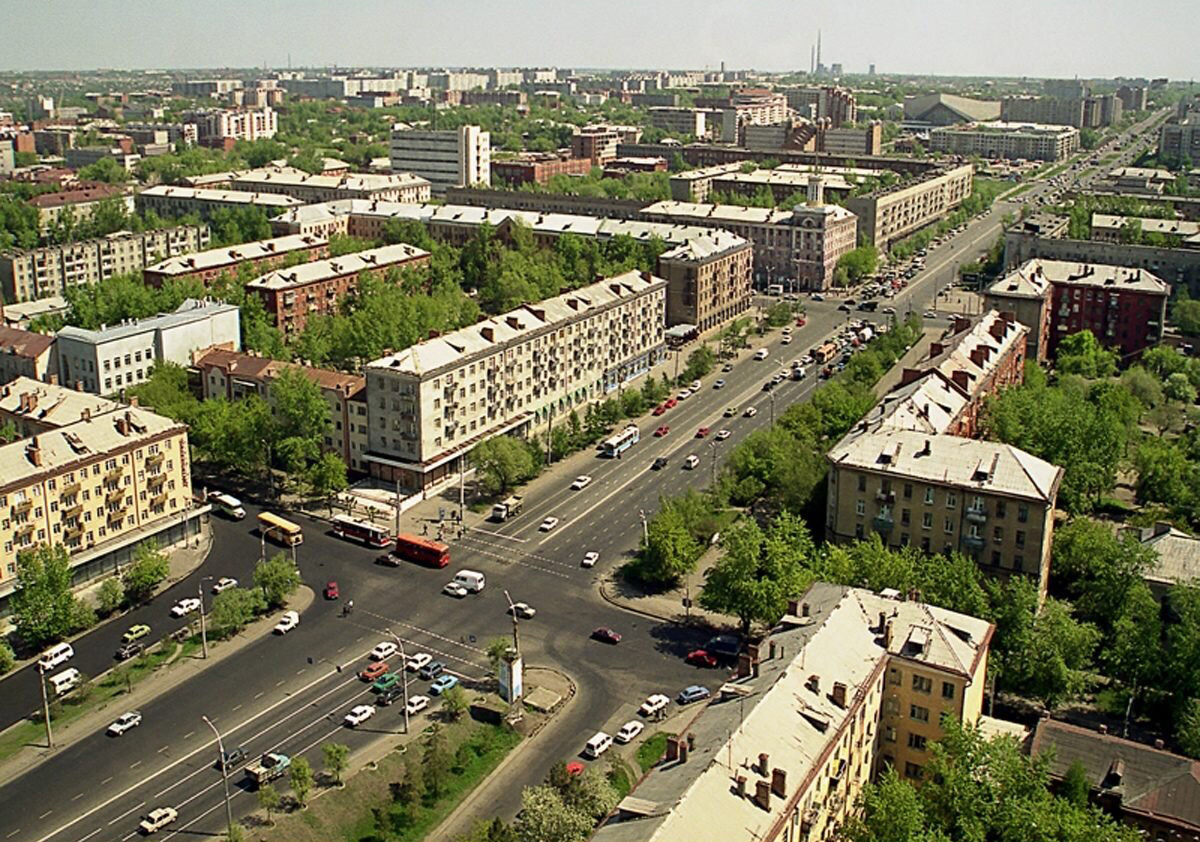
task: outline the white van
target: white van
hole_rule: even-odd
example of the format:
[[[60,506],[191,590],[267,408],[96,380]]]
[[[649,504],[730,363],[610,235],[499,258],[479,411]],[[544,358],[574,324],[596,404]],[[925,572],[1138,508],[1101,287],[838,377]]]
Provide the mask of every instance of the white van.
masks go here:
[[[613,738],[605,732],[601,731],[596,733],[593,737],[589,739],[585,746],[584,753],[589,758],[597,758],[611,747],[613,743]]]
[[[689,455],[684,462],[684,467],[689,470],[696,468],[698,466],[700,461],[698,457],[694,455]]]
[[[61,696],[73,689],[81,682],[82,676],[79,670],[75,668],[69,668],[48,678],[48,682],[55,696]]]
[[[239,520],[244,519],[246,515],[245,511],[240,500],[227,494],[220,492],[214,492],[209,494],[209,501],[224,515],[232,519]]]
[[[64,663],[75,655],[72,645],[65,643],[59,643],[44,652],[37,662],[39,669],[44,672],[54,668]]]
[[[760,348],[754,355],[754,359],[761,361],[767,359],[769,353],[768,349],[764,348]]]
[[[467,589],[468,591],[476,593],[480,592],[484,589],[486,582],[484,574],[476,571],[468,570],[462,570],[457,573],[454,581]]]

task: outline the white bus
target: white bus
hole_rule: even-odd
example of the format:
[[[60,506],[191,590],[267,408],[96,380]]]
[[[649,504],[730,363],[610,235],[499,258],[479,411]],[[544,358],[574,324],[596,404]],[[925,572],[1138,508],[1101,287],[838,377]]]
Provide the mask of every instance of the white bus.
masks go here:
[[[604,457],[615,458],[640,440],[639,429],[631,424],[620,433],[602,442],[601,447],[601,452]]]
[[[784,292],[784,286],[781,284],[769,284],[767,287],[767,295],[772,296],[782,296]]]
[[[209,494],[209,501],[224,515],[232,519],[239,520],[243,519],[247,515],[241,503],[236,497],[220,492],[214,492]]]

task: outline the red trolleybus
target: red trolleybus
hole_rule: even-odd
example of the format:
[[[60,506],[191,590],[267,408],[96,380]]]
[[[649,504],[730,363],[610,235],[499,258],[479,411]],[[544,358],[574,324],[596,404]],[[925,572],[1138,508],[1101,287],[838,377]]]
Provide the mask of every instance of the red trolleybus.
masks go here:
[[[390,545],[392,540],[387,530],[383,527],[357,520],[345,515],[337,515],[332,522],[332,532],[337,536],[349,540],[358,541],[374,548],[382,548]]]
[[[442,568],[448,566],[450,559],[448,546],[440,542],[401,532],[396,538],[395,545],[391,555],[429,567]]]

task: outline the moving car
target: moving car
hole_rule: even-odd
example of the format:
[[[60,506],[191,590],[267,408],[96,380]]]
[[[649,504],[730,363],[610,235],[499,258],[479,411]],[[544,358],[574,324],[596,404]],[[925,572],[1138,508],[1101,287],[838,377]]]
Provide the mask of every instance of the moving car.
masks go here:
[[[639,709],[641,715],[649,717],[665,709],[669,704],[670,700],[665,694],[652,694],[643,702]]]
[[[670,429],[668,425],[660,425],[654,432],[654,436],[658,437],[662,437],[668,434]]]
[[[178,601],[170,610],[171,615],[175,617],[182,617],[192,612],[197,610],[202,606],[199,598],[185,598]]]
[[[354,707],[344,718],[344,724],[348,727],[357,727],[371,718],[376,713],[376,708],[371,705],[362,704]]]
[[[135,624],[128,629],[122,636],[122,643],[131,643],[141,639],[149,635],[151,631],[150,626],[146,624]]]
[[[458,598],[465,597],[468,593],[467,588],[461,584],[455,581],[447,583],[443,588],[441,593]]]
[[[360,671],[359,676],[362,680],[370,683],[374,682],[389,672],[389,665],[384,661],[378,661],[370,664]]]
[[[754,417],[757,413],[757,409],[754,407],[748,407],[743,414],[744,417]]]
[[[728,439],[731,435],[731,431],[726,429],[722,429],[717,432],[715,439],[721,441]]]
[[[408,657],[405,667],[408,671],[416,672],[428,664],[432,661],[432,656],[427,653],[418,653]]]
[[[718,379],[714,382],[713,387],[715,389],[722,389],[726,385],[726,381],[722,378],[723,379]]]
[[[724,417],[732,417],[736,416],[738,412],[738,408],[734,406],[730,406],[725,409],[724,413]]]
[[[536,614],[536,609],[524,602],[516,602],[508,609],[509,613],[515,614],[518,617],[525,619],[532,619]]]
[[[556,517],[546,517],[541,523],[539,527],[539,531],[549,531],[554,529],[558,524],[560,520]]]
[[[218,594],[228,589],[237,587],[239,581],[235,578],[229,577],[220,577],[213,586],[211,593]]]
[[[431,684],[430,691],[433,695],[441,695],[458,685],[459,681],[457,677],[449,674],[442,674]]]
[[[419,669],[418,674],[420,679],[429,680],[435,678],[445,671],[445,665],[439,661],[431,661]]]
[[[324,598],[328,600],[337,600],[340,596],[340,589],[339,584],[335,581],[328,581],[324,587],[323,592]]]
[[[592,477],[588,475],[581,475],[577,477],[571,485],[571,490],[580,490],[588,486],[592,481]]]
[[[399,700],[403,694],[403,687],[398,684],[376,695],[374,702],[376,706],[388,706],[395,701]]]
[[[819,293],[813,293],[810,297],[812,301],[817,301],[819,302],[824,300],[824,296]]]
[[[622,635],[611,628],[605,627],[600,627],[593,630],[591,637],[596,640],[614,645],[619,643],[622,639]]]
[[[274,633],[282,635],[285,634],[298,626],[300,622],[300,617],[297,611],[285,611],[278,622],[273,629]]]
[[[224,751],[218,759],[217,767],[227,770],[232,766],[243,760],[247,757],[247,753],[244,747],[236,746]]]
[[[685,659],[687,663],[706,668],[715,668],[718,664],[718,660],[716,656],[702,649],[698,649],[689,652]]]
[[[120,736],[129,730],[141,724],[142,720],[142,714],[138,711],[131,711],[122,714],[113,722],[108,726],[107,733],[113,736]]]
[[[657,457],[654,461],[652,465],[652,470],[659,470],[667,465],[668,461],[666,457]]]
[[[389,657],[398,651],[398,647],[396,643],[391,641],[385,641],[376,645],[368,655],[373,660],[380,661]]]
[[[599,557],[598,552],[590,551],[585,554],[581,562],[581,567],[588,568],[594,567],[597,562]]]
[[[677,404],[677,400],[674,398],[668,398],[663,404],[668,410],[674,408]]]
[[[760,348],[754,355],[754,359],[760,361],[767,359],[769,352],[767,348]]]
[[[636,720],[631,720],[622,726],[615,735],[616,742],[624,744],[630,742],[638,736],[644,729],[644,723]]]
[[[145,648],[143,644],[134,642],[136,643],[127,643],[118,648],[115,653],[115,659],[123,661],[141,655]]]
[[[685,459],[683,467],[688,470],[694,470],[700,463],[699,457],[694,455],[690,455]]]
[[[734,364],[731,362],[726,362],[722,367],[722,372],[727,373],[734,371]]]
[[[379,694],[388,692],[400,686],[400,676],[395,673],[388,673],[381,676],[373,682],[370,689],[374,693]]]
[[[691,685],[680,692],[677,697],[677,702],[682,705],[690,704],[710,697],[710,691],[705,687],[698,685]]]
[[[654,416],[661,416],[667,411],[668,407],[664,404],[660,404],[653,409],[651,414]]]
[[[161,807],[153,810],[145,816],[139,825],[139,831],[146,835],[150,835],[178,820],[178,811],[172,807]]]
[[[710,431],[710,428],[705,426],[698,429],[695,438],[703,438],[707,437]]]
[[[416,695],[409,698],[406,708],[407,713],[411,716],[416,714],[428,707],[430,703],[429,697],[424,695]]]

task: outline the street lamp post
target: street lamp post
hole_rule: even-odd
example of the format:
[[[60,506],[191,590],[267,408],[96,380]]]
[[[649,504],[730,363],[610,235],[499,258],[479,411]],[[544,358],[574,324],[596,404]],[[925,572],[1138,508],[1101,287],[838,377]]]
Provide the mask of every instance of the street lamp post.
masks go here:
[[[775,396],[774,392],[769,393],[770,415],[770,425],[773,426],[775,422]]]
[[[711,476],[710,481],[711,485],[715,486],[715,474],[717,458],[717,450],[718,442],[714,441],[709,441],[710,453],[710,472]]]
[[[203,583],[214,579],[215,577],[210,575],[202,577],[198,582],[197,586],[200,605],[200,612],[203,658],[207,660],[208,654],[208,650],[206,630],[206,618],[204,598]]]
[[[407,736],[409,732],[410,721],[408,687],[408,672],[407,659],[403,642],[399,636],[394,632],[390,632],[400,651],[402,668],[402,690],[404,710],[403,709],[404,725],[404,732]]]
[[[645,511],[642,509],[639,510],[639,514],[642,526],[644,543],[648,545],[649,541],[648,534],[648,524]]]
[[[219,754],[219,759],[224,790],[224,801],[227,817],[228,838],[235,838],[233,829],[234,823],[231,806],[228,782],[228,774],[222,737],[215,725],[206,716],[202,716],[203,721],[213,732],[217,739]]]
[[[48,692],[46,687],[45,674],[46,670],[39,664],[35,668],[38,674],[42,700],[43,713],[46,731],[47,743],[47,749],[53,749],[53,739],[48,697]]]

